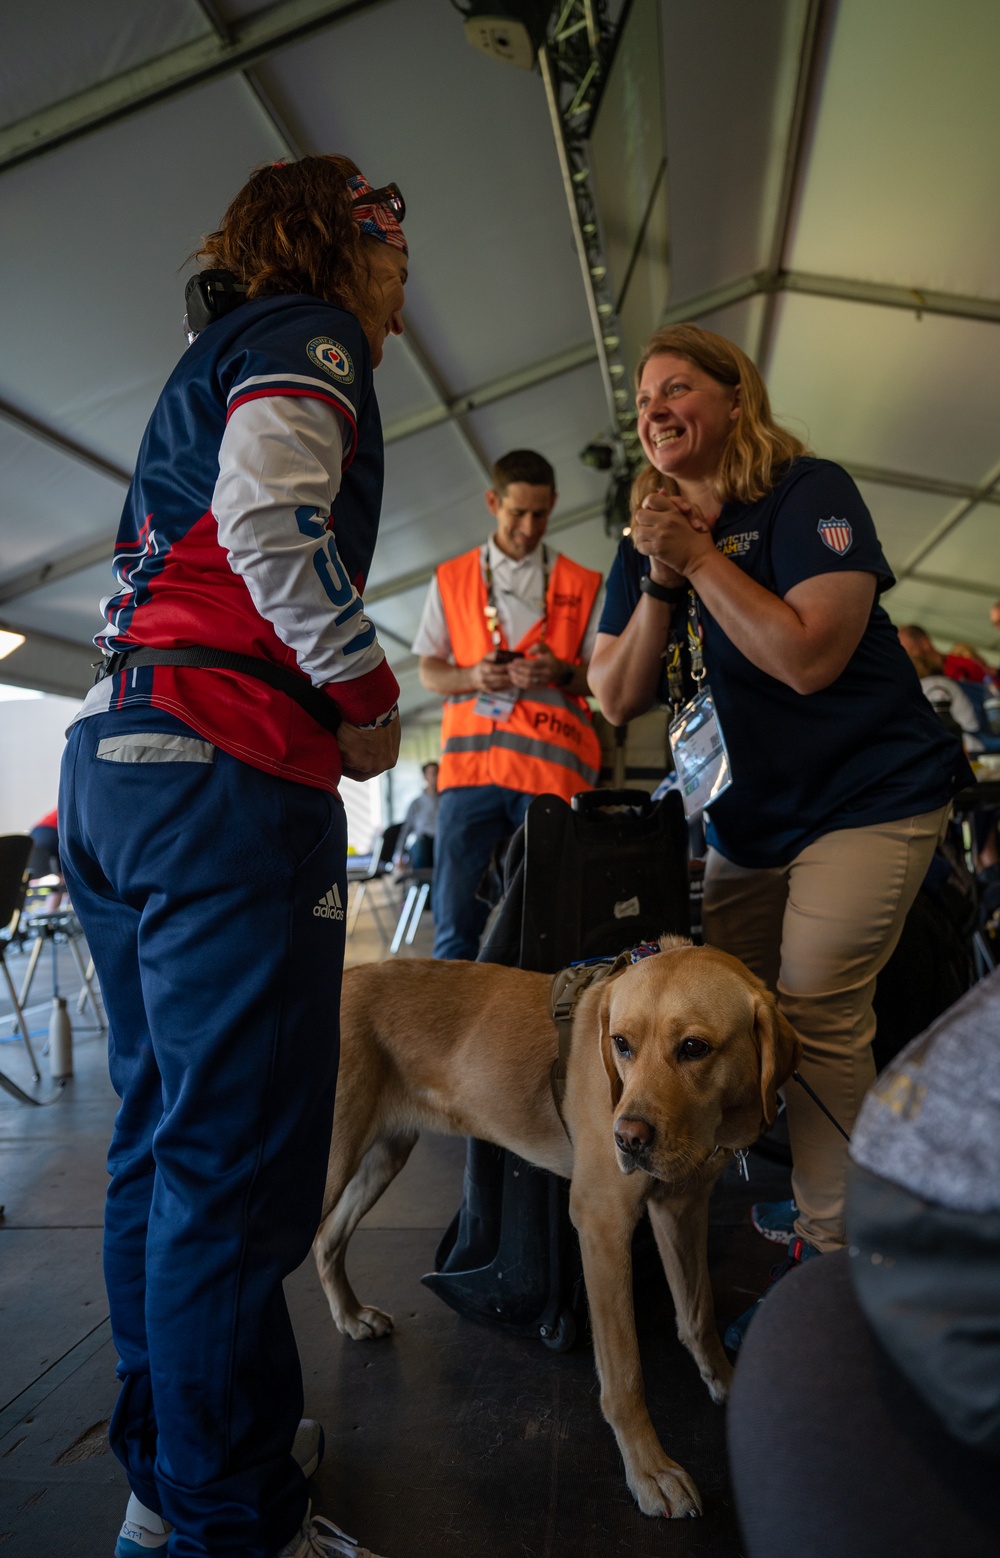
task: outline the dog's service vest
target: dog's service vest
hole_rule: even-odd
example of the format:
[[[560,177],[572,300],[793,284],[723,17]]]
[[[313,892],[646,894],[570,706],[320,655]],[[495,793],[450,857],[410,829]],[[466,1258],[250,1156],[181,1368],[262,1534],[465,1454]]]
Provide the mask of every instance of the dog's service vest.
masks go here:
[[[545,687],[521,693],[509,719],[499,722],[475,714],[476,692],[448,698],[444,704],[439,790],[463,786],[496,785],[531,794],[554,793],[569,802],[575,793],[595,787],[600,767],[600,748],[586,701],[559,688]],[[479,547],[438,567],[437,578],[455,665],[474,666],[494,647],[486,623],[487,595]],[[546,598],[545,640],[556,658],[571,665],[580,664],[580,649],[600,583],[600,575],[559,554],[551,572]],[[514,647],[524,653],[541,640],[542,621],[537,622]]]

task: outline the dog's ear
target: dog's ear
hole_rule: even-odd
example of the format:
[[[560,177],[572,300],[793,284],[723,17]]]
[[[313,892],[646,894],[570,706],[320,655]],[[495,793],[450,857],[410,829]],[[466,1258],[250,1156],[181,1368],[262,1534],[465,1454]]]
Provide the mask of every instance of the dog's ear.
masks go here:
[[[798,1065],[801,1053],[801,1042],[791,1025],[779,1010],[769,990],[754,993],[755,1016],[754,1029],[760,1056],[760,1085],[763,1116],[767,1126],[772,1125],[777,1115],[777,1091],[789,1078]]]
[[[600,1050],[602,1060],[609,1082],[612,1109],[616,1110],[623,1093],[623,1084],[614,1063],[614,1052],[611,1038],[609,1009],[610,1003],[608,990],[603,990],[599,1004]]]

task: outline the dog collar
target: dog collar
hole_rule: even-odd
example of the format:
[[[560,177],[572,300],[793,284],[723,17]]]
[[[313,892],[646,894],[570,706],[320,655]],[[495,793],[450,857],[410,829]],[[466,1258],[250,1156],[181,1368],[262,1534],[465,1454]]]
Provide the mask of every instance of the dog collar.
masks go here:
[[[572,1037],[573,1016],[579,999],[592,984],[601,982],[623,968],[662,951],[658,941],[644,941],[617,955],[578,960],[555,974],[550,991],[550,1014],[558,1033],[558,1053],[550,1072],[550,1085],[556,1109],[567,1137],[569,1133],[562,1109]]]

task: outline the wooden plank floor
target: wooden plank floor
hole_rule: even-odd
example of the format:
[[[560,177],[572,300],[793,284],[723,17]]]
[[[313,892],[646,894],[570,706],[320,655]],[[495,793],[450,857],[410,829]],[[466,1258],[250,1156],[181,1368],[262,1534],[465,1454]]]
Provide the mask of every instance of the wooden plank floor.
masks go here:
[[[712,1405],[690,1359],[675,1338],[670,1298],[648,1241],[637,1246],[637,1312],[651,1411],[667,1450],[692,1471],[706,1500],[705,1518],[675,1524],[642,1518],[628,1496],[614,1440],[600,1417],[592,1358],[586,1342],[566,1355],[462,1321],[419,1284],[461,1195],[463,1143],[438,1138],[421,1141],[402,1174],[359,1229],[351,1248],[351,1276],[361,1296],[392,1311],[398,1326],[391,1339],[369,1345],[347,1341],[334,1331],[310,1259],[288,1280],[287,1289],[303,1362],[307,1411],[326,1425],[328,1456],[314,1483],[315,1504],[388,1558],[627,1558],[738,1558],[740,1547],[728,1488],[722,1410]],[[103,1437],[118,1388],[99,1259],[105,1157],[116,1101],[106,1075],[104,1036],[74,1017],[76,1075],[51,1108],[31,1109],[0,1093],[0,1443],[0,1545],[4,1558],[110,1558],[127,1496],[126,1482]],[[785,1172],[752,1157],[752,1184],[726,1176],[714,1201],[710,1253],[720,1321],[731,1319],[760,1287],[777,1253],[748,1226],[750,1200],[788,1194]],[[27,1068],[0,1009],[0,1068],[26,1082]],[[349,947],[349,961],[366,961],[382,953],[366,912]],[[33,1026],[46,1029],[52,970],[39,972]],[[64,995],[76,987],[64,952],[58,965]],[[428,955],[431,929],[425,920],[412,953]]]

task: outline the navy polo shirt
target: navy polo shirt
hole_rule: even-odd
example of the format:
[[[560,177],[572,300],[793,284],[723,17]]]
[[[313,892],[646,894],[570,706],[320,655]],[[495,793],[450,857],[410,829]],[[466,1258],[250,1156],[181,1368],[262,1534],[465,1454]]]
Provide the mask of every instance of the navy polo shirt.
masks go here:
[[[844,672],[828,687],[804,696],[753,665],[734,645],[702,604],[706,668],[731,761],[733,784],[706,815],[708,842],[736,864],[751,868],[783,866],[826,832],[894,821],[940,808],[974,778],[959,741],[937,718],[878,598],[894,581],[859,490],[845,471],[831,462],[805,457],[796,460],[776,487],[756,504],[725,503],[712,534],[718,550],[758,583],[781,597],[805,580],[823,573],[865,571],[876,576],[877,593],[867,627]],[[626,538],[609,575],[599,632],[617,636],[623,631],[639,599],[639,580],[650,566]]]

